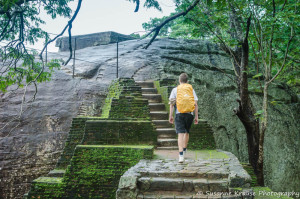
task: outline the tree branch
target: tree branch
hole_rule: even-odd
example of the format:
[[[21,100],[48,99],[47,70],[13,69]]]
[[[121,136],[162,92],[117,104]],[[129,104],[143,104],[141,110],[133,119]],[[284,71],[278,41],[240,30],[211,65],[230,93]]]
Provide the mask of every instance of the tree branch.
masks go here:
[[[276,79],[279,74],[280,74],[283,69],[285,65],[286,60],[288,55],[289,49],[289,47],[295,35],[294,36],[294,31],[292,26],[291,29],[291,35],[286,47],[284,59],[282,65],[280,69],[273,78],[266,83],[267,84],[269,84]]]
[[[136,4],[136,7],[134,12],[138,12],[140,3],[140,0],[135,0]]]
[[[186,11],[183,11],[172,16],[168,18],[156,27],[151,30],[145,37],[148,37],[151,33],[155,32],[150,41],[146,46],[145,49],[147,49],[152,43],[155,39],[159,33],[159,32],[163,26],[167,24],[169,22],[181,16],[184,16],[194,8],[200,1],[201,0],[195,0],[194,3],[189,6]]]
[[[41,60],[43,61],[43,59],[42,55],[48,45],[54,41],[59,37],[63,35],[67,28],[69,27],[69,35],[70,37],[70,32],[71,30],[69,26],[71,25],[72,27],[72,24],[76,17],[81,7],[82,1],[83,0],[79,0],[77,6],[77,7],[73,16],[68,22],[68,26],[67,24],[65,27],[60,34],[59,34],[53,39],[47,42],[41,52],[40,55],[39,54]],[[72,56],[72,47],[69,39],[69,44],[71,48],[70,49],[70,56],[66,63],[63,64],[66,65],[67,65],[70,60]]]

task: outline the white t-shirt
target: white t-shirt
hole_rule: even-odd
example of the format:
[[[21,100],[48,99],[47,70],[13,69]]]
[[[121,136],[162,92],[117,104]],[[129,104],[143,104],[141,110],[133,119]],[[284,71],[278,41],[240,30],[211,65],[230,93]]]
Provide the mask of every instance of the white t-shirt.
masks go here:
[[[176,99],[177,93],[177,87],[173,88],[170,95],[169,100],[174,99]],[[197,101],[198,101],[198,98],[194,90],[193,88],[193,90],[194,100]],[[176,114],[180,113],[176,107]]]

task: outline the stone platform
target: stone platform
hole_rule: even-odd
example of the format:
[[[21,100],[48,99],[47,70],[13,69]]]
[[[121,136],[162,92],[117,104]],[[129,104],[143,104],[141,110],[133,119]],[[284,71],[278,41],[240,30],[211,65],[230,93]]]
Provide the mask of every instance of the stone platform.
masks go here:
[[[184,162],[185,163],[178,163],[178,152],[175,150],[170,150],[166,151],[160,150],[155,152],[155,157],[159,159],[149,160],[141,160],[138,164],[131,168],[121,177],[117,194],[117,199],[126,198],[137,198],[141,199],[160,198],[241,198],[242,192],[245,199],[245,195],[251,196],[252,191],[250,188],[251,178],[249,175],[243,168],[236,157],[230,152],[210,150],[202,151],[189,151]]]

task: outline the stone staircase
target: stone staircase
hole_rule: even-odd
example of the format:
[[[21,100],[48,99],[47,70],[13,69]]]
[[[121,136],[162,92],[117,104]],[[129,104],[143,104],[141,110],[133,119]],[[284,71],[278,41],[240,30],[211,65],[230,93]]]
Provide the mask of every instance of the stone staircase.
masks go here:
[[[147,99],[149,103],[150,113],[151,118],[153,123],[155,124],[157,133],[157,150],[174,150],[178,149],[177,140],[177,136],[175,130],[172,126],[168,121],[168,113],[166,110],[165,104],[163,102],[162,104],[162,99],[161,95],[157,93],[157,89],[155,88],[154,87],[154,83],[151,81],[137,81],[136,83],[140,86],[142,87],[142,94],[143,98]]]
[[[230,199],[241,198],[252,198],[253,194],[251,188],[249,188],[251,179],[245,170],[243,170],[236,157],[232,154],[224,151],[229,157],[222,159],[211,159],[207,160],[199,159],[194,160],[190,159],[182,164],[178,164],[177,160],[168,159],[152,160],[142,160],[136,165],[128,170],[121,178],[119,184],[119,188],[117,192],[117,199],[129,198],[146,199],[178,199],[213,198],[217,199],[226,198]]]

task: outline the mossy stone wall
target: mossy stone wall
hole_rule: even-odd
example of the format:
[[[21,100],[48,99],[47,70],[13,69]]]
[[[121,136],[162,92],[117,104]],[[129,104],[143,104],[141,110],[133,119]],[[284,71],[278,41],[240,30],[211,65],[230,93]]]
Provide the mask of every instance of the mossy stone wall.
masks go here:
[[[61,168],[65,169],[69,163],[71,158],[72,158],[74,150],[76,146],[76,145],[81,144],[81,140],[82,141],[85,129],[85,123],[89,118],[90,120],[93,118],[83,117],[76,117],[78,118],[73,118],[72,123],[67,139],[65,143],[65,146],[60,158],[59,159],[56,166],[57,168]]]
[[[34,199],[32,198],[39,199],[61,199],[66,198],[65,195],[65,185],[63,182],[63,178],[55,177],[41,177],[34,180],[31,185],[31,189],[26,198],[27,199]]]
[[[138,163],[142,159],[149,159],[153,157],[153,147],[147,146],[146,147],[142,146],[91,146],[81,145],[76,147],[76,149],[70,165],[65,175],[66,187],[68,198],[74,198],[113,199],[115,196],[120,177],[131,167]]]
[[[153,146],[145,146],[141,145],[137,146],[129,145],[96,145],[98,146],[90,145],[78,145],[75,150],[74,154],[63,178],[51,177],[41,177],[33,181],[30,192],[28,194],[27,198],[30,199],[36,198],[45,199],[75,199],[80,198],[84,199],[89,198],[98,199],[113,199],[115,196],[120,177],[131,167],[138,163],[142,159],[149,159],[153,158]]]
[[[158,92],[162,97],[162,103],[164,103],[167,111],[169,111],[169,97],[171,92],[174,87],[176,87],[176,83],[175,79],[165,79],[158,81],[154,81],[154,85]]]
[[[206,121],[200,120],[199,119],[199,123],[197,125],[193,124],[190,130],[189,140],[188,147],[190,149],[200,150],[203,149],[216,149],[216,145],[212,130],[210,126],[208,125]]]
[[[120,96],[120,98],[118,99],[113,99],[112,102],[112,106],[110,112],[109,118],[120,119],[128,119],[132,118],[133,119],[150,120],[150,112],[148,104],[148,100],[131,96]]]
[[[85,133],[82,144],[87,145],[93,145],[98,144],[96,145],[113,144],[150,144],[155,145],[157,141],[157,137],[153,123],[151,121],[131,120],[87,120],[86,123]]]

